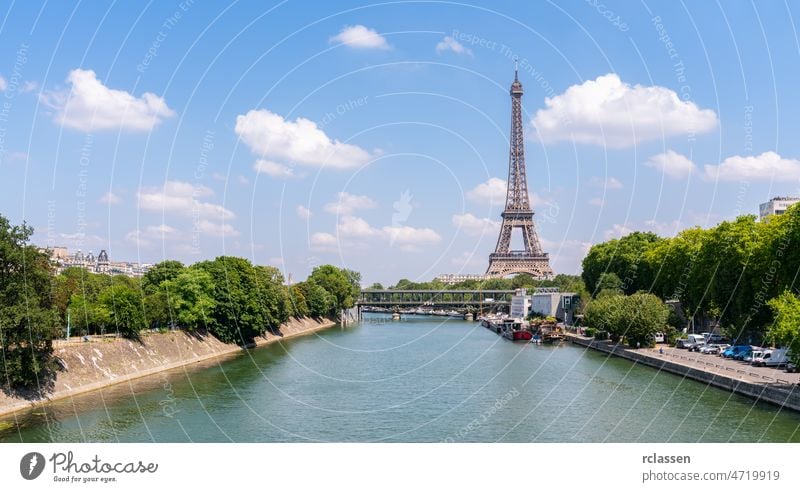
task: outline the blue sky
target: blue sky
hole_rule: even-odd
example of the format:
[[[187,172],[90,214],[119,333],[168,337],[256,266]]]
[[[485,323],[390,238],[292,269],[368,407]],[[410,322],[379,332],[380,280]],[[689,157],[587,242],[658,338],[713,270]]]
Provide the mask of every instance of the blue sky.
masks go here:
[[[557,273],[577,273],[589,245],[642,228],[667,236],[692,225],[708,226],[743,213],[757,213],[757,205],[775,195],[797,195],[800,177],[798,73],[800,46],[793,19],[800,19],[800,7],[778,2],[574,2],[420,2],[360,3],[244,2],[208,5],[192,1],[101,4],[3,2],[0,24],[0,154],[0,212],[15,222],[26,221],[36,228],[35,243],[110,252],[112,259],[151,262],[173,257],[188,263],[225,254],[244,256],[259,264],[273,264],[300,280],[318,263],[335,263],[361,271],[366,282],[392,283],[402,277],[427,280],[441,273],[483,273],[496,240],[507,172],[513,57],[519,57],[527,140],[528,180],[542,242]]]

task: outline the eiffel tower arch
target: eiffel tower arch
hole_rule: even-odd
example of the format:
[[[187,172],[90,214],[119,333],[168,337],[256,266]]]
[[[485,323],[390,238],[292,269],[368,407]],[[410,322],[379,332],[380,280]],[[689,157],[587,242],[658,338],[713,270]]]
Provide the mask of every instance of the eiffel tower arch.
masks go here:
[[[549,264],[549,256],[542,249],[533,218],[534,214],[530,202],[527,185],[521,101],[524,89],[518,79],[518,71],[515,69],[515,78],[510,90],[512,106],[508,184],[505,208],[501,215],[502,223],[495,251],[489,255],[489,264],[486,274],[487,278],[499,278],[514,274],[526,273],[538,279],[552,278],[553,272]],[[511,239],[514,229],[522,229],[524,249],[517,251],[511,250]]]

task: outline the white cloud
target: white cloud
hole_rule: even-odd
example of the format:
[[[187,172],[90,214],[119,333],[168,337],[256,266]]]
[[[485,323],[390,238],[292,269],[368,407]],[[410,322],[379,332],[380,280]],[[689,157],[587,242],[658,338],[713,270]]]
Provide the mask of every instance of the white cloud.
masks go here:
[[[110,191],[103,194],[99,200],[100,203],[109,204],[118,204],[121,202],[121,198],[117,195]]]
[[[599,197],[595,197],[595,198],[590,199],[588,203],[591,205],[600,207],[604,205],[604,201],[603,199]]]
[[[669,222],[660,222],[652,219],[645,221],[645,226],[641,229],[648,231],[653,232],[662,237],[672,237],[686,228],[684,223],[678,220],[674,220]]]
[[[364,164],[374,158],[377,153],[371,153],[355,145],[344,143],[329,137],[313,121],[300,117],[292,121],[287,121],[281,116],[264,109],[250,111],[246,114],[237,116],[235,131],[252,152],[264,158],[282,163],[287,163],[317,167],[329,167],[341,169],[356,167]]]
[[[179,231],[171,226],[164,224],[153,226],[149,226],[142,230],[139,229],[128,232],[125,237],[127,241],[141,248],[148,248],[152,247],[155,241],[164,241],[168,237],[173,238],[179,236]]]
[[[337,226],[337,232],[340,236],[347,237],[361,237],[361,238],[381,236],[382,232],[381,230],[371,227],[364,219],[352,216],[342,216]]]
[[[690,133],[698,134],[709,132],[716,128],[718,121],[714,110],[701,109],[692,101],[682,101],[674,91],[665,87],[634,85],[622,82],[617,74],[611,73],[569,88],[562,94],[545,99],[546,108],[538,110],[533,120],[539,138],[545,142],[571,141],[617,148],[629,147],[644,141],[665,138]]]
[[[734,156],[726,158],[720,165],[705,165],[706,176],[710,179],[716,179],[722,181],[758,180],[770,180],[777,179],[781,181],[800,179],[800,160],[783,158],[775,152],[769,151],[756,156]]]
[[[566,239],[559,241],[552,241],[540,236],[540,241],[544,250],[549,253],[551,265],[556,272],[564,273],[579,274],[581,271],[581,263],[591,247],[592,243],[583,241]]]
[[[457,272],[472,271],[479,269],[483,272],[487,265],[487,260],[484,252],[465,251],[460,254],[455,256],[450,259],[450,263],[454,266]]]
[[[138,200],[139,208],[149,211],[168,213],[196,218],[208,219],[227,220],[235,218],[235,214],[221,205],[200,201],[199,198],[213,196],[213,191],[206,186],[177,181],[168,181],[161,187],[146,187],[138,192]]]
[[[329,39],[329,43],[341,43],[354,48],[363,49],[380,49],[385,50],[390,48],[390,46],[384,37],[377,33],[375,30],[362,25],[345,26],[337,35]]]
[[[20,93],[24,93],[33,92],[37,90],[38,90],[39,86],[38,82],[34,81],[26,81],[20,86],[19,91]]]
[[[451,36],[447,36],[436,45],[436,51],[440,54],[446,51],[451,51],[454,53],[461,55],[467,55],[472,56],[473,54],[471,50],[465,47]]]
[[[693,173],[696,169],[695,164],[685,156],[672,150],[667,150],[666,152],[649,157],[645,164],[646,166],[654,168],[662,172],[669,177],[675,179],[682,179],[687,177]]]
[[[238,175],[237,180],[240,185],[245,186],[249,185],[250,184],[250,180],[246,177],[242,175]]]
[[[333,235],[329,233],[321,232],[313,233],[310,239],[311,247],[317,250],[331,250],[336,248],[338,244],[337,238]]]
[[[396,246],[403,251],[413,252],[420,251],[422,246],[428,246],[439,242],[441,238],[438,233],[429,228],[417,228],[409,226],[385,226],[380,229],[373,227],[362,218],[351,216],[342,216],[336,226],[336,235],[324,232],[312,233],[311,240],[312,248],[318,250],[333,251],[340,247],[347,248],[363,248],[369,245],[363,241],[369,239],[374,240],[387,241],[390,246]]]
[[[390,245],[398,245],[402,251],[413,252],[421,251],[421,247],[432,245],[438,243],[441,239],[438,233],[429,228],[416,228],[409,226],[385,226],[382,230],[388,237]]]
[[[622,189],[623,185],[621,181],[614,177],[609,176],[608,178],[593,177],[589,180],[589,184],[592,186],[608,190],[615,190]]]
[[[95,71],[76,69],[70,72],[67,81],[71,86],[69,90],[47,91],[41,95],[42,102],[56,110],[55,121],[64,126],[87,132],[112,129],[121,129],[135,131],[150,131],[165,119],[175,116],[175,112],[169,108],[163,98],[148,92],[138,98],[127,92],[106,87],[96,76]]]
[[[312,215],[312,214],[311,210],[302,205],[297,205],[296,210],[297,216],[303,219],[309,219]]]
[[[500,205],[505,204],[507,191],[507,182],[501,178],[492,177],[485,182],[478,185],[473,189],[467,192],[467,198],[477,203],[483,204]]]
[[[357,209],[367,209],[374,208],[378,205],[376,202],[367,196],[361,195],[355,195],[345,192],[340,192],[336,195],[338,196],[338,201],[332,202],[324,205],[323,209],[328,213],[340,215],[352,215]]]
[[[289,178],[294,177],[294,170],[282,164],[267,160],[261,159],[254,163],[253,168],[257,173],[264,173],[277,178]]]
[[[10,152],[4,152],[0,149],[0,162],[7,163],[15,162],[20,161],[27,161],[29,157],[27,153],[18,151]]]
[[[465,214],[457,214],[452,216],[452,223],[461,231],[468,235],[472,236],[495,235],[500,223],[486,218],[480,218],[468,213]]]
[[[0,91],[5,91],[7,88],[7,82],[3,76],[0,76]]]
[[[633,232],[633,229],[625,225],[618,224],[614,224],[612,227],[604,232],[604,236],[605,240],[608,240],[622,237],[627,235]]]
[[[222,237],[227,237],[238,236],[240,233],[230,224],[224,223],[218,223],[203,219],[194,224],[195,231],[211,236]]]

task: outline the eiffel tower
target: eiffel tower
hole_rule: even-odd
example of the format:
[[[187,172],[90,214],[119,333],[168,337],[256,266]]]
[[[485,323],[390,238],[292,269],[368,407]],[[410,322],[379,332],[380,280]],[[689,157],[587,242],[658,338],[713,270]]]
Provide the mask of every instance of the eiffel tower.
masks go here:
[[[527,187],[521,102],[524,89],[518,79],[518,71],[515,67],[515,78],[510,90],[512,102],[512,123],[511,128],[508,185],[505,209],[502,213],[502,224],[495,251],[489,257],[489,266],[486,273],[486,278],[500,278],[513,274],[526,273],[538,279],[552,278],[553,272],[549,264],[549,257],[542,249],[533,219],[534,212],[531,207]],[[511,237],[515,228],[522,228],[524,251],[511,251]]]

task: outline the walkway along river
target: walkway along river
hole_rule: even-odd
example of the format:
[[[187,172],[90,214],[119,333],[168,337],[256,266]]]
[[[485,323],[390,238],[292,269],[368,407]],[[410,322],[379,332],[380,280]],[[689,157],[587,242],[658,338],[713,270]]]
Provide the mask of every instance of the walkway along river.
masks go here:
[[[730,392],[567,343],[557,347],[510,342],[475,323],[437,318],[409,318],[396,323],[385,317],[367,314],[362,322],[345,328],[337,327],[246,352],[237,356],[204,362],[59,401],[9,419],[0,419],[0,442],[39,441],[183,442],[363,441],[670,442],[800,442],[800,414],[734,394]]]

